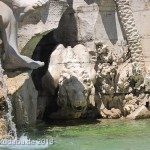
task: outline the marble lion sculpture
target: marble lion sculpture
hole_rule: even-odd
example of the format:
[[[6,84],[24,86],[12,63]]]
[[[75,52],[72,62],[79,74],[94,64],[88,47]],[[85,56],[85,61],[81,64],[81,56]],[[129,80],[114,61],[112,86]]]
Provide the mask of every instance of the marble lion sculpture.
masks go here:
[[[5,53],[3,59],[3,65],[4,69],[9,70],[14,70],[22,68],[36,69],[40,67],[44,66],[44,63],[39,61],[35,61],[27,57],[20,54],[18,49],[17,30],[18,26],[17,28],[18,19],[33,11],[37,8],[40,7],[48,2],[48,0],[34,0],[30,1],[26,0],[0,0],[0,29],[2,36],[2,40],[4,45],[4,49]]]
[[[90,69],[88,73],[86,66],[84,66],[85,62],[87,62],[84,58],[84,56],[87,60],[89,54],[85,47],[82,45],[78,45],[73,48],[69,47],[65,48],[64,46],[60,44],[51,55],[49,67],[48,71],[43,77],[42,81],[43,87],[48,94],[51,95],[55,95],[55,93],[58,86],[58,94],[56,99],[53,99],[47,98],[47,100],[52,106],[52,100],[56,102],[59,108],[57,111],[50,114],[49,117],[53,119],[69,119],[78,118],[83,114],[85,113],[86,109],[89,105],[91,106],[95,106],[95,102],[94,98],[95,94],[95,90],[92,79],[91,78],[92,70],[94,73],[94,69]],[[37,106],[39,107],[39,111],[44,111],[45,107],[42,103],[44,103],[42,96],[40,101],[40,98],[39,100],[42,104]],[[82,56],[82,62],[79,58],[78,60],[79,53],[78,53],[80,50],[80,53],[84,53]],[[90,76],[89,72],[91,72]],[[50,107],[49,110],[51,110]]]

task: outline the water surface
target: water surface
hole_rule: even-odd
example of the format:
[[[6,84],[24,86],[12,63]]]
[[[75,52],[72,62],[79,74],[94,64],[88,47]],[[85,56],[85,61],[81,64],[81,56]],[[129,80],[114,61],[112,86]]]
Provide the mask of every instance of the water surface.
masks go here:
[[[55,122],[51,123],[50,127],[42,128],[41,127],[39,132],[38,130],[34,132],[33,132],[31,136],[35,138],[45,138],[47,139],[53,137],[55,143],[44,150],[150,150],[150,119],[146,120],[132,121],[128,120],[91,120],[69,121]]]
[[[25,149],[30,150],[38,149],[51,150],[150,150],[150,121],[149,119],[145,120],[134,121],[126,120],[105,120],[101,119],[103,120],[85,120],[63,121],[51,122],[50,124],[46,124],[40,123],[37,128],[34,128],[26,130],[22,130],[21,132],[25,132],[31,140],[49,139],[50,141],[53,140],[54,144],[48,146],[40,145],[31,146],[25,147]],[[15,150],[19,149],[23,149],[21,146],[20,147],[16,147]],[[6,149],[11,149],[11,147],[10,147]]]

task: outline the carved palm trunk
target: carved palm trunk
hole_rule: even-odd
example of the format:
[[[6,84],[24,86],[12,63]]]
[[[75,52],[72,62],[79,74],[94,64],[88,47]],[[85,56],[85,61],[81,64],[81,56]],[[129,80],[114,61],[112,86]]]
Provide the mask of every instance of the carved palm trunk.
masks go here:
[[[136,28],[136,27],[133,15],[129,2],[129,0],[114,0],[116,4],[117,9],[120,21],[122,25],[122,27],[124,31],[128,44],[131,55],[131,62],[135,62],[136,63],[144,69],[145,67],[145,65],[144,60],[142,47],[140,37]]]

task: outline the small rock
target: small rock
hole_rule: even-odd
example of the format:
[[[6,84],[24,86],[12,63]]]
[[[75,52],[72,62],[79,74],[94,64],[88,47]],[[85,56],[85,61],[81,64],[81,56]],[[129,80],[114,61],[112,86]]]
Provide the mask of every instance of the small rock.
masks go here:
[[[150,118],[150,112],[147,108],[147,107],[143,105],[137,109],[132,113],[125,118],[130,119],[134,119],[132,120],[137,119],[141,119]]]

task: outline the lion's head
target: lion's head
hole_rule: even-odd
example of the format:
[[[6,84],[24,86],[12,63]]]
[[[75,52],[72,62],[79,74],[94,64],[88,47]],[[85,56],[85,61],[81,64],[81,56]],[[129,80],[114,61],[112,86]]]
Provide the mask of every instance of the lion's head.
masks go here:
[[[59,89],[58,98],[57,102],[59,106],[68,109],[68,108],[75,112],[84,112],[86,109],[88,104],[94,101],[92,98],[93,98],[94,86],[91,80],[90,79],[88,74],[79,63],[74,63],[76,64],[69,63],[62,72],[61,75],[59,82]]]

